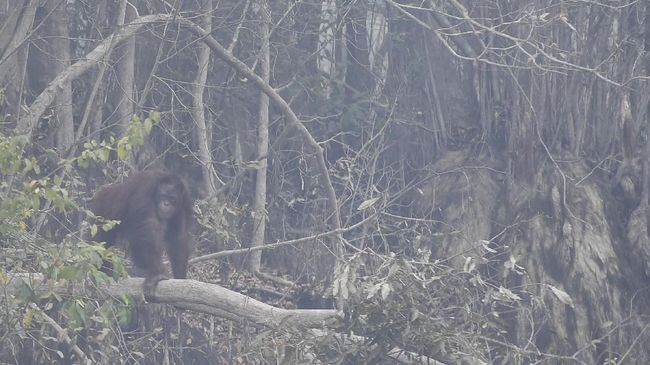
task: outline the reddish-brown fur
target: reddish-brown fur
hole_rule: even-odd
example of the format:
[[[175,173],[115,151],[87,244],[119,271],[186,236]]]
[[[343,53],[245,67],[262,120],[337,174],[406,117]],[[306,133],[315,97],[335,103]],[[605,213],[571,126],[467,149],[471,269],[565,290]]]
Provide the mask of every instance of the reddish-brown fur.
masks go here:
[[[163,250],[166,252],[172,267],[173,277],[180,279],[186,278],[188,260],[191,249],[191,239],[189,232],[193,219],[192,204],[187,187],[183,180],[176,175],[162,171],[145,171],[130,176],[126,181],[105,186],[98,191],[90,202],[90,210],[96,215],[113,220],[119,220],[120,224],[109,231],[100,230],[92,240],[105,243],[108,247],[116,245],[123,240],[128,241],[130,254],[136,267],[145,271],[144,293],[146,300],[152,298],[155,287],[159,281],[166,278],[163,263]],[[159,195],[163,192],[169,195],[170,190],[173,195],[173,215],[167,219],[161,218],[164,214],[159,213]]]

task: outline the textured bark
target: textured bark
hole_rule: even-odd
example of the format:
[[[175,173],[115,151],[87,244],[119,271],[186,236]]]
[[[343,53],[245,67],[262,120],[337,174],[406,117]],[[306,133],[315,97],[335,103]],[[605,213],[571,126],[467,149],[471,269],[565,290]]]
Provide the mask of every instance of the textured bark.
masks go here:
[[[324,0],[321,5],[320,14],[320,20],[318,36],[318,48],[317,68],[322,74],[326,95],[330,94],[331,81],[334,76],[334,72],[336,63],[335,50],[335,31],[337,15],[337,8],[336,1],[332,0]]]
[[[78,127],[75,140],[79,140],[85,135],[91,136],[96,139],[99,139],[99,133],[101,130],[103,118],[103,104],[106,86],[104,80],[105,75],[110,63],[110,56],[113,50],[113,46],[109,46],[104,58],[104,62],[101,62],[96,73],[92,88],[88,96],[82,117]],[[108,2],[101,2],[97,11],[98,17],[103,20],[99,29],[108,28],[109,25],[107,19],[108,9]],[[102,34],[98,31],[96,37]]]
[[[0,84],[4,89],[6,94],[8,107],[5,114],[14,116],[10,119],[20,121],[21,104],[23,104],[22,96],[24,91],[26,65],[28,50],[28,39],[31,34],[38,3],[38,1],[27,0],[21,1],[22,5],[17,6],[13,0],[8,0],[0,5],[3,9],[8,9],[8,12],[1,14],[0,21],[2,25],[0,28],[0,51]]]
[[[245,320],[260,326],[275,328],[279,326],[287,326],[303,329],[328,327],[338,329],[341,325],[340,313],[335,310],[289,310],[272,306],[249,297],[214,284],[185,279],[171,279],[161,281],[156,288],[156,298],[158,302],[170,304],[180,308],[219,316],[235,320]],[[39,274],[27,274],[14,277],[0,286],[10,294],[19,291],[23,281],[28,282],[33,286],[35,292],[41,293],[50,290],[64,293],[68,290],[61,285],[51,285],[49,289],[40,283],[44,278]],[[127,278],[119,281],[110,283],[102,286],[101,290],[112,296],[128,295],[133,297],[142,299],[143,278]]]
[[[504,202],[500,196],[502,188],[498,185],[505,177],[502,173],[488,168],[481,167],[465,169],[461,166],[477,165],[477,161],[474,161],[462,152],[447,152],[431,168],[442,173],[423,187],[416,204],[416,211],[421,215],[431,215],[434,209],[447,224],[441,227],[439,233],[443,238],[433,246],[435,256],[443,259],[456,267],[463,267],[467,259],[471,258],[475,264],[480,264],[483,253],[481,240],[489,240],[492,234],[493,223],[483,218],[497,215],[499,206]],[[496,161],[492,161],[485,166],[494,166]]]
[[[263,245],[266,229],[267,214],[266,205],[267,199],[266,194],[269,134],[268,130],[269,118],[269,96],[260,91],[258,122],[257,145],[257,157],[259,165],[256,170],[254,207],[253,210],[253,230],[251,247],[258,247]],[[270,83],[270,39],[269,30],[271,21],[269,4],[267,0],[259,0],[258,5],[258,14],[260,21],[259,33],[261,42],[259,57],[259,71],[261,79],[266,83]],[[250,254],[248,264],[250,272],[260,272],[261,264],[261,251],[255,251]]]
[[[117,113],[119,126],[122,133],[124,132],[130,123],[135,110],[134,95],[135,97],[135,67],[136,63],[135,56],[135,38],[130,36],[119,48],[117,71],[119,91],[119,96]],[[136,15],[132,5],[126,0],[122,0],[120,4],[117,26],[121,29],[125,24],[129,23],[134,19]]]
[[[43,10],[48,13],[42,32],[47,37],[45,41],[47,52],[50,56],[49,65],[50,80],[54,78],[68,68],[70,64],[70,47],[68,29],[68,20],[65,2],[57,0],[48,0],[45,5]],[[74,142],[74,124],[72,110],[72,97],[71,82],[68,80],[62,84],[54,101],[55,105],[56,133],[56,146],[60,153],[65,153],[71,147]]]
[[[531,287],[544,301],[537,305],[552,316],[546,317],[533,315],[535,326],[531,325],[529,313],[519,313],[516,337],[521,345],[534,331],[536,344],[541,351],[549,353],[568,354],[589,346],[594,339],[606,335],[612,322],[621,324],[624,319],[625,305],[627,293],[615,283],[621,282],[622,276],[619,268],[622,262],[617,254],[615,240],[607,220],[607,210],[597,185],[588,182],[577,186],[563,184],[563,178],[552,167],[536,172],[534,184],[528,189],[538,192],[537,196],[530,194],[523,186],[514,188],[513,214],[523,223],[521,229],[505,241],[513,245],[515,257],[522,266],[527,268],[527,275],[516,278],[523,287]],[[619,342],[622,337],[611,336],[596,345],[596,351],[579,353],[576,357],[588,363],[594,362],[606,349],[623,347],[627,341]],[[575,308],[571,307],[559,300],[547,285],[562,289],[572,297]],[[578,163],[563,171],[570,177],[584,176],[589,171]]]
[[[214,198],[218,187],[216,184],[216,173],[213,166],[211,151],[212,140],[209,135],[206,120],[203,95],[205,91],[210,61],[210,50],[208,46],[203,43],[198,43],[197,48],[198,57],[197,60],[198,68],[196,77],[192,85],[192,101],[193,105],[191,111],[192,116],[196,125],[196,130],[198,149],[198,156],[202,171],[202,176],[203,180],[201,184],[206,197]],[[199,20],[198,24],[207,32],[211,32],[212,26],[211,14],[212,14],[212,0],[204,0],[199,10]]]

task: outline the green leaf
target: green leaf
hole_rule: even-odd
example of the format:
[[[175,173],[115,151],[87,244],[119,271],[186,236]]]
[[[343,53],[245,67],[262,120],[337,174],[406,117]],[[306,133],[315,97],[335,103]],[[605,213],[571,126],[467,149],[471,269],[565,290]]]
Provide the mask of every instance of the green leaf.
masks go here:
[[[109,160],[110,154],[110,150],[107,148],[105,148],[99,151],[99,159],[104,162],[106,162]]]
[[[11,281],[11,280],[7,274],[3,271],[0,271],[0,285],[6,285],[10,283]]]
[[[30,309],[28,309],[23,317],[22,322],[23,328],[29,328],[36,312],[34,310]]]
[[[118,158],[118,159],[122,160],[126,159],[127,155],[128,152],[125,144],[118,144],[117,152]]]
[[[58,196],[57,192],[52,189],[47,188],[49,189],[43,189],[43,195],[47,200],[52,201],[52,202],[57,200]]]
[[[109,281],[110,277],[105,273],[101,271],[97,270],[94,270],[90,272],[90,276],[93,282],[96,283],[106,283]]]
[[[114,228],[117,224],[117,221],[109,221],[111,222],[107,222],[102,225],[102,229],[105,231],[109,231]]]
[[[156,124],[160,122],[160,113],[157,111],[151,111],[149,114],[149,118]]]
[[[23,173],[25,174],[32,170],[33,168],[33,164],[31,159],[25,158],[24,160],[24,164]]]
[[[81,277],[79,267],[67,266],[61,269],[58,274],[58,278],[60,279],[73,280],[80,279]]]
[[[147,134],[149,134],[151,132],[153,125],[152,119],[148,118],[146,118],[144,122],[144,129],[146,133]]]

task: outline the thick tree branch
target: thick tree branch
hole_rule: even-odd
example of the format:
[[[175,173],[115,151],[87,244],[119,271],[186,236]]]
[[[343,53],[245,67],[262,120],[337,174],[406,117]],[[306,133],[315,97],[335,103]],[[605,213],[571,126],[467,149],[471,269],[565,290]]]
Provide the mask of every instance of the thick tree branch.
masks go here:
[[[169,304],[184,309],[213,315],[235,321],[246,320],[261,327],[276,328],[281,326],[302,329],[307,329],[315,335],[322,336],[326,335],[322,330],[331,330],[340,331],[342,327],[342,317],[340,312],[336,310],[302,309],[290,310],[274,307],[239,293],[229,290],[218,285],[189,280],[170,279],[159,282],[155,294],[157,302]],[[21,274],[13,276],[7,284],[0,284],[0,292],[13,296],[18,292],[20,287],[26,283],[38,294],[52,291],[60,294],[69,293],[69,286],[52,284],[45,282],[41,274]],[[127,278],[102,287],[99,290],[110,296],[116,296],[130,295],[137,298],[143,298],[142,286],[144,278]],[[411,353],[399,348],[394,348],[389,356],[401,363],[411,363],[408,359],[419,358],[427,363],[445,365],[449,362],[440,362],[428,357],[419,354]],[[341,340],[346,343],[353,339],[358,342],[368,341],[361,336],[349,335]],[[479,361],[470,364],[483,364]],[[57,331],[64,331],[58,326]],[[52,321],[48,321],[52,325],[56,325]],[[35,310],[40,310],[34,305]]]
[[[229,290],[218,285],[191,280],[170,279],[161,281],[156,288],[155,295],[157,302],[169,304],[180,308],[213,315],[233,320],[246,320],[260,326],[275,328],[281,326],[300,328],[320,328],[339,329],[341,322],[341,314],[335,310],[290,310],[274,307],[239,293]],[[15,275],[6,285],[0,285],[0,290],[10,294],[17,293],[20,286],[26,281],[36,293],[52,290],[61,294],[69,291],[68,287],[61,285],[51,287],[51,283],[44,283],[42,275],[36,274]],[[142,292],[143,278],[127,278],[100,288],[100,290],[110,296],[130,295],[142,299]]]

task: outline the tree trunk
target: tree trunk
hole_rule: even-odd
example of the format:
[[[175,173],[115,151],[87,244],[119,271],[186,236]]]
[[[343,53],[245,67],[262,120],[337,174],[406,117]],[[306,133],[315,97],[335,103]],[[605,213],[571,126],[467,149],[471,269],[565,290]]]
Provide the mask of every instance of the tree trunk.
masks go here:
[[[201,42],[197,46],[198,60],[198,69],[196,77],[192,85],[192,99],[193,105],[191,111],[192,116],[197,126],[196,131],[196,135],[198,147],[198,157],[201,165],[202,173],[202,179],[201,186],[205,196],[214,199],[218,187],[215,181],[216,171],[214,170],[211,152],[211,140],[206,123],[204,104],[203,96],[207,79],[210,60],[210,49],[206,44]],[[199,9],[200,13],[198,21],[199,25],[207,32],[211,32],[212,26],[211,13],[212,15],[212,0],[204,0],[202,5]]]
[[[84,134],[99,141],[100,138],[99,133],[101,130],[103,118],[103,106],[105,91],[104,77],[109,66],[110,62],[110,56],[112,52],[112,46],[110,46],[104,57],[104,61],[98,67],[91,91],[87,98],[82,118],[76,133],[76,141],[84,136]],[[102,1],[98,6],[97,14],[98,19],[103,19],[99,25],[95,37],[99,38],[102,29],[106,29],[110,26],[107,20],[108,10],[108,5],[106,1]]]
[[[135,83],[135,37],[129,37],[119,48],[120,52],[118,52],[119,58],[117,69],[119,88],[119,97],[117,114],[120,132],[123,133],[130,123],[135,109],[134,99]],[[135,19],[135,11],[132,5],[125,0],[120,3],[117,26],[120,28],[134,19]]]
[[[318,46],[317,69],[321,72],[326,95],[329,95],[331,91],[331,84],[336,63],[335,52],[335,31],[337,15],[337,8],[335,0],[322,0],[318,38]]]
[[[50,81],[70,66],[70,44],[68,30],[68,20],[66,10],[66,3],[59,0],[49,0],[43,9],[49,14],[45,24],[44,32],[50,38],[46,41],[48,52],[51,56],[50,65]],[[74,126],[72,110],[72,96],[71,83],[69,80],[62,84],[54,102],[55,103],[56,127],[56,146],[60,153],[65,153],[71,147],[74,142]]]
[[[0,18],[0,22],[4,25],[0,29],[0,71],[0,84],[4,89],[6,97],[7,108],[4,112],[5,115],[11,115],[10,120],[20,121],[21,104],[23,104],[23,93],[24,89],[26,64],[28,52],[28,45],[27,38],[32,28],[36,13],[37,7],[39,2],[34,0],[23,0],[22,5],[16,6],[14,0],[7,0],[0,5],[0,7],[10,10]]]
[[[267,166],[268,154],[268,146],[269,96],[260,91],[258,122],[257,154],[258,166],[256,173],[255,193],[253,213],[253,224],[252,247],[262,246],[264,242],[267,216],[266,205]],[[258,0],[258,16],[260,20],[260,24],[259,28],[261,43],[259,58],[259,69],[260,77],[268,84],[270,80],[270,55],[269,32],[271,19],[270,14],[270,8],[267,0]],[[256,273],[260,272],[261,262],[261,251],[254,251],[249,255],[248,266],[250,271]]]

